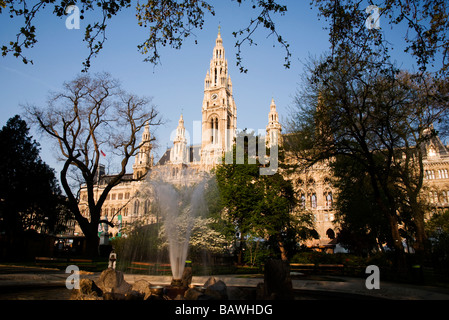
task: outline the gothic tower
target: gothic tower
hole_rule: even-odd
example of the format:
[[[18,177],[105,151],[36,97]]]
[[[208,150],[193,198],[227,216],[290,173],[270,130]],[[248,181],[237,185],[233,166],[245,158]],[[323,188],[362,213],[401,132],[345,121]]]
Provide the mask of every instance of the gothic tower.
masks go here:
[[[176,136],[174,140],[174,144],[172,150],[171,148],[170,161],[174,164],[187,164],[188,160],[187,145],[187,140],[185,135],[185,131],[183,115],[180,117],[176,131]]]
[[[281,143],[281,131],[282,129],[279,121],[279,117],[274,100],[273,98],[270,106],[270,110],[268,118],[268,124],[266,130],[267,134],[266,141],[267,146],[270,147],[273,145],[280,145]]]
[[[202,111],[202,134],[201,157],[201,162],[206,165],[213,165],[219,162],[224,153],[232,149],[235,137],[237,117],[236,114],[236,107],[233,96],[231,77],[228,72],[228,66],[221,36],[220,27],[213,52],[213,56],[210,62],[210,66],[205,79],[204,95]]]
[[[142,137],[141,147],[135,157],[135,162],[133,166],[133,178],[138,179],[145,175],[152,166],[153,164],[153,157],[151,154],[152,145],[151,144],[151,135],[149,129],[149,125],[150,124],[146,123]]]

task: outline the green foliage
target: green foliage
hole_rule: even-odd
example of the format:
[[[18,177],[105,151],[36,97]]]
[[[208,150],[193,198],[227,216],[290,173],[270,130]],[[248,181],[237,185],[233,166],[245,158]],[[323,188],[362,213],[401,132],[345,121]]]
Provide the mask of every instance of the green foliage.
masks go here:
[[[341,264],[348,267],[364,267],[370,265],[375,265],[381,267],[391,267],[392,260],[391,255],[383,253],[379,253],[368,257],[362,257],[358,255],[342,253],[328,254],[323,252],[313,251],[306,251],[295,254],[291,260],[291,263],[308,264],[312,264],[316,265],[321,264]]]
[[[67,212],[64,199],[61,194],[53,169],[43,162],[39,156],[39,144],[29,136],[29,130],[25,121],[16,115],[8,120],[7,124],[0,130],[0,169],[2,173],[0,177],[0,231],[10,234],[16,234],[26,230],[32,229],[44,232],[55,233],[62,231],[66,221],[70,216]]]
[[[388,221],[376,204],[376,200],[374,196],[370,178],[361,164],[349,157],[339,156],[332,165],[333,171],[335,177],[334,184],[339,191],[336,203],[336,209],[337,213],[336,218],[340,226],[340,230],[338,236],[338,241],[348,250],[353,253],[365,256],[372,252],[379,250],[381,244],[386,242],[391,244]]]
[[[247,140],[244,145],[237,144],[233,149],[234,163],[219,165],[215,171],[221,198],[221,202],[225,209],[225,218],[241,235],[240,242],[248,241],[248,237],[264,239],[270,245],[272,254],[280,254],[284,260],[296,250],[297,243],[314,235],[312,219],[310,214],[301,210],[297,205],[295,195],[291,181],[286,179],[278,172],[272,175],[260,175],[261,164],[249,164]],[[244,148],[243,154],[239,152],[238,148]],[[244,159],[236,159],[239,154]],[[253,141],[250,134],[248,140]],[[249,257],[251,261],[255,259]]]
[[[159,236],[159,230],[161,226],[159,224],[145,225],[136,224],[128,229],[126,238],[121,237],[117,237],[112,240],[112,244],[118,256],[118,261],[124,265],[128,265],[133,261],[153,261],[164,260],[166,257],[166,250],[165,252],[160,249],[162,242],[161,238]]]

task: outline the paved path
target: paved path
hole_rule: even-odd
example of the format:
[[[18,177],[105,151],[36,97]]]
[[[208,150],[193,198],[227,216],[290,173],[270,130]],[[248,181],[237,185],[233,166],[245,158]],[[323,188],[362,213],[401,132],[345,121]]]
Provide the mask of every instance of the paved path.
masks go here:
[[[368,297],[377,298],[405,300],[449,300],[449,290],[441,288],[399,284],[380,281],[380,290],[368,290],[365,286],[365,279],[344,277],[332,277],[328,276],[318,280],[304,279],[293,280],[293,288],[308,293],[343,293],[349,295],[363,295]],[[50,299],[68,299],[70,291],[65,288],[65,282],[68,275],[63,271],[57,269],[3,265],[0,264],[0,300],[19,299],[37,299],[41,300]],[[263,278],[252,276],[226,275],[216,275],[215,279],[224,281],[228,286],[239,287],[255,287],[258,283],[263,282]],[[168,276],[154,276],[125,274],[125,280],[130,283],[143,279],[153,284],[169,284],[172,278]],[[203,285],[209,277],[205,276],[193,276],[192,285]],[[95,282],[99,277],[99,273],[82,273],[81,277],[92,278]]]
[[[368,290],[365,285],[365,279],[345,277],[330,277],[324,277],[329,280],[292,280],[293,288],[305,292],[338,293],[344,293],[350,295],[361,295],[374,298],[401,300],[449,300],[449,289],[433,287],[402,284],[381,281],[379,290]],[[216,275],[215,278],[224,282],[229,286],[256,287],[258,283],[263,282],[263,278],[259,278],[235,275]],[[171,277],[134,275],[125,275],[125,280],[130,283],[140,279],[144,279],[154,284],[167,284],[171,282]],[[192,280],[192,284],[202,286],[207,280],[209,276],[194,276]]]

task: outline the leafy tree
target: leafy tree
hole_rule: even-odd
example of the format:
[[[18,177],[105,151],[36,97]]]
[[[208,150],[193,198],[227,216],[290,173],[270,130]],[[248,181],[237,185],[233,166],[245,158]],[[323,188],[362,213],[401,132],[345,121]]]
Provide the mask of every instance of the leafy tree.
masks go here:
[[[86,25],[84,39],[89,49],[89,54],[83,63],[84,67],[83,71],[87,71],[91,63],[91,58],[96,56],[103,48],[106,38],[107,22],[121,11],[131,7],[131,0],[43,0],[39,1],[15,0],[0,1],[0,13],[7,10],[11,18],[24,17],[24,24],[18,32],[15,40],[1,47],[3,56],[10,54],[22,59],[24,63],[34,62],[25,56],[22,50],[33,47],[36,42],[37,27],[33,24],[35,18],[47,7],[52,7],[54,16],[62,17],[66,14],[66,10],[69,5],[76,5],[80,7],[80,19],[84,19],[84,14],[90,11],[101,13],[98,21]],[[156,64],[160,61],[159,48],[167,46],[179,50],[187,37],[194,35],[194,30],[203,28],[206,14],[215,15],[215,10],[210,1],[200,0],[148,0],[137,3],[136,8],[137,23],[141,27],[148,28],[148,35],[138,46],[139,51],[146,56],[144,60]],[[284,14],[287,10],[287,6],[279,4],[273,0],[251,0],[252,7],[256,12],[256,18],[251,18],[247,27],[233,32],[238,50],[237,54],[237,63],[243,73],[247,71],[241,64],[241,48],[244,43],[254,44],[253,33],[260,27],[264,28],[285,48],[285,67],[290,67],[290,56],[289,45],[277,31],[272,15],[277,14]],[[249,0],[231,0],[241,5]]]
[[[247,236],[256,237],[266,239],[279,254],[283,260],[287,260],[294,251],[298,242],[311,237],[316,234],[313,229],[312,217],[297,206],[296,196],[291,181],[285,179],[281,173],[276,173],[272,175],[260,175],[261,163],[251,164],[251,158],[248,152],[248,141],[257,141],[251,133],[243,145],[238,142],[233,149],[234,162],[230,164],[225,163],[216,167],[216,175],[222,203],[226,210],[226,218],[240,234],[240,246],[238,254],[238,264],[243,262],[243,247]],[[243,148],[244,153],[238,149]],[[244,159],[238,159],[239,155]],[[284,157],[280,156],[281,162]]]
[[[96,255],[99,240],[98,235],[98,226],[100,219],[101,209],[109,192],[122,181],[130,158],[136,155],[137,150],[150,141],[139,142],[138,133],[147,125],[156,126],[161,123],[158,112],[154,106],[149,106],[150,100],[146,98],[141,98],[123,91],[118,82],[105,72],[94,76],[87,75],[79,76],[73,80],[64,84],[64,91],[52,94],[46,108],[27,105],[26,109],[31,121],[37,124],[41,131],[54,140],[59,149],[59,155],[64,164],[60,174],[61,183],[68,199],[69,207],[87,239],[91,255]],[[116,156],[120,164],[119,172],[106,182],[102,192],[97,195],[95,187],[100,170],[100,159],[102,153],[108,153]],[[78,206],[80,185],[72,186],[70,182],[70,169],[77,173],[87,192],[87,199],[88,207],[86,212],[81,212]]]
[[[339,242],[353,253],[364,256],[368,255],[375,251],[381,250],[384,242],[393,248],[393,244],[388,221],[382,211],[378,208],[369,176],[362,165],[348,156],[341,155],[336,157],[334,162],[331,164],[334,177],[334,185],[338,191],[338,197],[336,203],[336,220],[340,229],[337,236]]]
[[[447,75],[449,64],[449,18],[448,13],[449,7],[447,1],[431,0],[414,0],[410,1],[392,0],[369,1],[347,0],[314,0],[310,2],[319,9],[320,16],[325,18],[329,23],[329,39],[333,52],[350,49],[354,52],[369,52],[377,55],[383,59],[388,60],[394,44],[388,42],[383,32],[388,26],[396,32],[401,32],[406,44],[404,51],[414,57],[421,72],[425,72],[433,69],[443,77]],[[380,11],[380,30],[366,28],[366,21],[371,13],[366,12],[368,5],[376,5]]]
[[[446,273],[449,268],[449,210],[445,210],[447,211],[437,213],[432,216],[430,220],[426,223],[426,229],[428,233],[431,240],[432,248],[431,246],[432,257],[434,264],[437,268],[444,268]]]
[[[39,145],[30,135],[26,122],[17,115],[8,120],[7,124],[0,130],[0,169],[2,173],[0,177],[0,231],[10,235],[17,235],[26,230],[33,230],[55,234],[63,230],[68,217],[64,209],[64,199],[61,194],[54,171],[42,161],[39,155]]]
[[[309,65],[304,87],[297,98],[298,109],[293,113],[292,132],[298,133],[289,139],[291,148],[297,151],[297,157],[314,162],[342,155],[349,157],[358,162],[369,176],[370,184],[377,207],[383,212],[389,223],[393,245],[400,261],[400,268],[405,267],[400,230],[400,221],[409,221],[408,230],[414,230],[416,240],[415,251],[423,252],[426,239],[424,228],[424,213],[422,200],[419,196],[423,185],[423,147],[436,133],[431,129],[433,123],[447,123],[447,82],[443,79],[439,79],[425,75],[412,75],[398,70],[382,57],[357,51],[340,50]]]
[[[257,225],[256,234],[267,239],[279,252],[282,260],[288,260],[296,251],[297,245],[300,241],[309,239],[318,236],[313,228],[312,215],[301,208],[297,202],[297,198],[290,180],[285,179],[283,175],[279,173],[272,175],[261,176],[258,182],[263,191],[263,197],[258,204],[258,214],[254,215],[255,225]]]
[[[251,232],[252,226],[252,218],[255,214],[255,210],[257,209],[257,205],[262,196],[256,182],[259,175],[259,169],[257,165],[251,164],[238,164],[235,160],[232,164],[226,164],[218,166],[215,172],[219,189],[222,204],[226,209],[225,220],[229,221],[234,228],[234,234],[240,232],[240,245],[238,249],[238,263],[242,265],[243,259],[243,251],[245,235]],[[237,153],[238,152],[234,152],[234,160]],[[233,150],[236,151],[236,146]]]

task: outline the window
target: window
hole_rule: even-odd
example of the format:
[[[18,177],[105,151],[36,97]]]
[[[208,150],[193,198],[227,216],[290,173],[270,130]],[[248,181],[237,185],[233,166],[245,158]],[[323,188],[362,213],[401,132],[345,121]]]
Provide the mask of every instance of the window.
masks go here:
[[[211,118],[210,124],[211,132],[211,143],[214,144],[218,143],[218,118]]]
[[[146,216],[149,212],[150,201],[149,200],[145,200],[144,207],[144,213]]]
[[[302,194],[301,195],[301,204],[302,208],[305,208],[306,206],[306,198],[304,193]]]
[[[331,208],[333,204],[333,201],[332,192],[328,191],[330,192],[325,193],[326,205],[327,208]]]
[[[111,200],[116,200],[116,194],[111,194]]]
[[[123,193],[119,193],[118,196],[118,200],[122,200],[123,198]]]
[[[313,209],[316,209],[317,207],[317,197],[315,193],[313,193],[311,197],[311,205]]]
[[[139,209],[139,204],[140,206],[139,200],[136,200],[134,204],[134,209],[133,213],[134,215],[138,215]]]
[[[429,199],[430,203],[434,204],[438,203],[438,193],[435,191],[430,191],[429,194]]]
[[[442,201],[441,202],[445,204],[449,203],[449,191],[443,191],[442,194],[442,199],[441,199]]]
[[[435,172],[432,170],[426,170],[425,173],[425,177],[423,178],[428,179],[435,179]]]
[[[335,233],[330,227],[326,232],[327,237],[330,239],[335,239]]]
[[[125,198],[126,200],[129,199],[130,195],[130,193],[128,192],[125,193]]]

